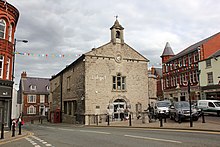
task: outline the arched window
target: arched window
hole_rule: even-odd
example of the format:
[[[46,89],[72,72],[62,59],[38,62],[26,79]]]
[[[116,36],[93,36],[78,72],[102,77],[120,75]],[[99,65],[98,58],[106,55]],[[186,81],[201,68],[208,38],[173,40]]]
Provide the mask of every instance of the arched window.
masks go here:
[[[4,39],[5,37],[6,26],[6,22],[2,19],[0,19],[0,38]]]
[[[9,40],[11,43],[12,39],[12,24],[10,24],[9,29]]]
[[[116,38],[120,39],[120,31],[116,31]]]
[[[35,107],[32,105],[28,107],[27,110],[27,114],[36,114],[36,107]]]

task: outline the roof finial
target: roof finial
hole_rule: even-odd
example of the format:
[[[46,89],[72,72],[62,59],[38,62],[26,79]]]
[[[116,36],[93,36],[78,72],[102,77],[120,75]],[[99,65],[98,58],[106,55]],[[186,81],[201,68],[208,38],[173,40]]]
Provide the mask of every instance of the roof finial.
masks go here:
[[[117,18],[116,19],[117,21],[118,15],[117,15],[113,17]]]

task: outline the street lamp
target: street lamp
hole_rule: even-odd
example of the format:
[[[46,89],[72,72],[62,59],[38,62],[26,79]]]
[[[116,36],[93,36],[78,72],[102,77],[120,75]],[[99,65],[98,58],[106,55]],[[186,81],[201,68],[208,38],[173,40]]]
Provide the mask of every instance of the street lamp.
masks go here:
[[[14,79],[14,69],[15,57],[16,47],[16,43],[19,42],[28,43],[28,40],[24,40],[14,39],[14,50],[13,59],[13,63],[12,76],[12,82]]]
[[[15,37],[14,42],[14,47],[13,56],[13,60],[12,73],[12,82],[14,82],[14,77],[15,63],[15,57],[16,47],[16,43],[19,42],[28,43],[28,40],[24,40],[16,39]],[[12,84],[12,89],[11,93],[13,93],[13,87],[14,87]],[[11,121],[10,122],[11,124]],[[11,125],[10,126],[11,128]]]

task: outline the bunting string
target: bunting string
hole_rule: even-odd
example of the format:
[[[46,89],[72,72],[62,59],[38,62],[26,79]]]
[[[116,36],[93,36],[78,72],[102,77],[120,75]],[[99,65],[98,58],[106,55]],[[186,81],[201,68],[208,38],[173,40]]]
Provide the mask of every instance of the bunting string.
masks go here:
[[[38,54],[32,53],[18,52],[14,52],[14,54],[19,55],[25,56],[40,57],[46,57],[44,58],[51,57],[53,58],[56,57],[62,58],[67,57],[79,57],[83,54]]]

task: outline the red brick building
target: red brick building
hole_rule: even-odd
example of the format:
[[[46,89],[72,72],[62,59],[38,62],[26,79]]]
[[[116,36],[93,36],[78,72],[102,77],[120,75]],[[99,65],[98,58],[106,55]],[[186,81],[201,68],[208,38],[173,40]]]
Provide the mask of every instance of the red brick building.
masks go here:
[[[49,79],[45,78],[29,77],[27,77],[27,73],[25,72],[24,71],[21,75],[21,77],[18,94],[19,96],[19,101],[20,101],[22,106],[20,107],[22,108],[21,112],[24,120],[27,121],[37,119],[40,117],[47,117],[48,113],[49,106],[49,102],[48,102],[50,86]]]
[[[0,123],[4,122],[4,123],[6,127],[10,124],[12,96],[13,78],[13,66],[14,60],[13,62],[14,42],[14,35],[19,16],[19,12],[15,7],[8,3],[4,1],[0,0]]]
[[[164,98],[166,98],[177,101],[183,101],[188,100],[189,94],[188,96],[187,85],[189,79],[190,81],[190,85],[191,85],[190,89],[191,91],[190,95],[192,100],[196,100],[200,99],[199,73],[198,66],[198,61],[203,60],[207,58],[218,50],[220,49],[220,33],[218,33],[214,35],[196,43],[188,47],[179,53],[175,55],[172,50],[172,49],[169,44],[170,43],[167,43],[161,56],[163,65],[162,64],[163,78],[163,85],[164,93],[163,91]]]

